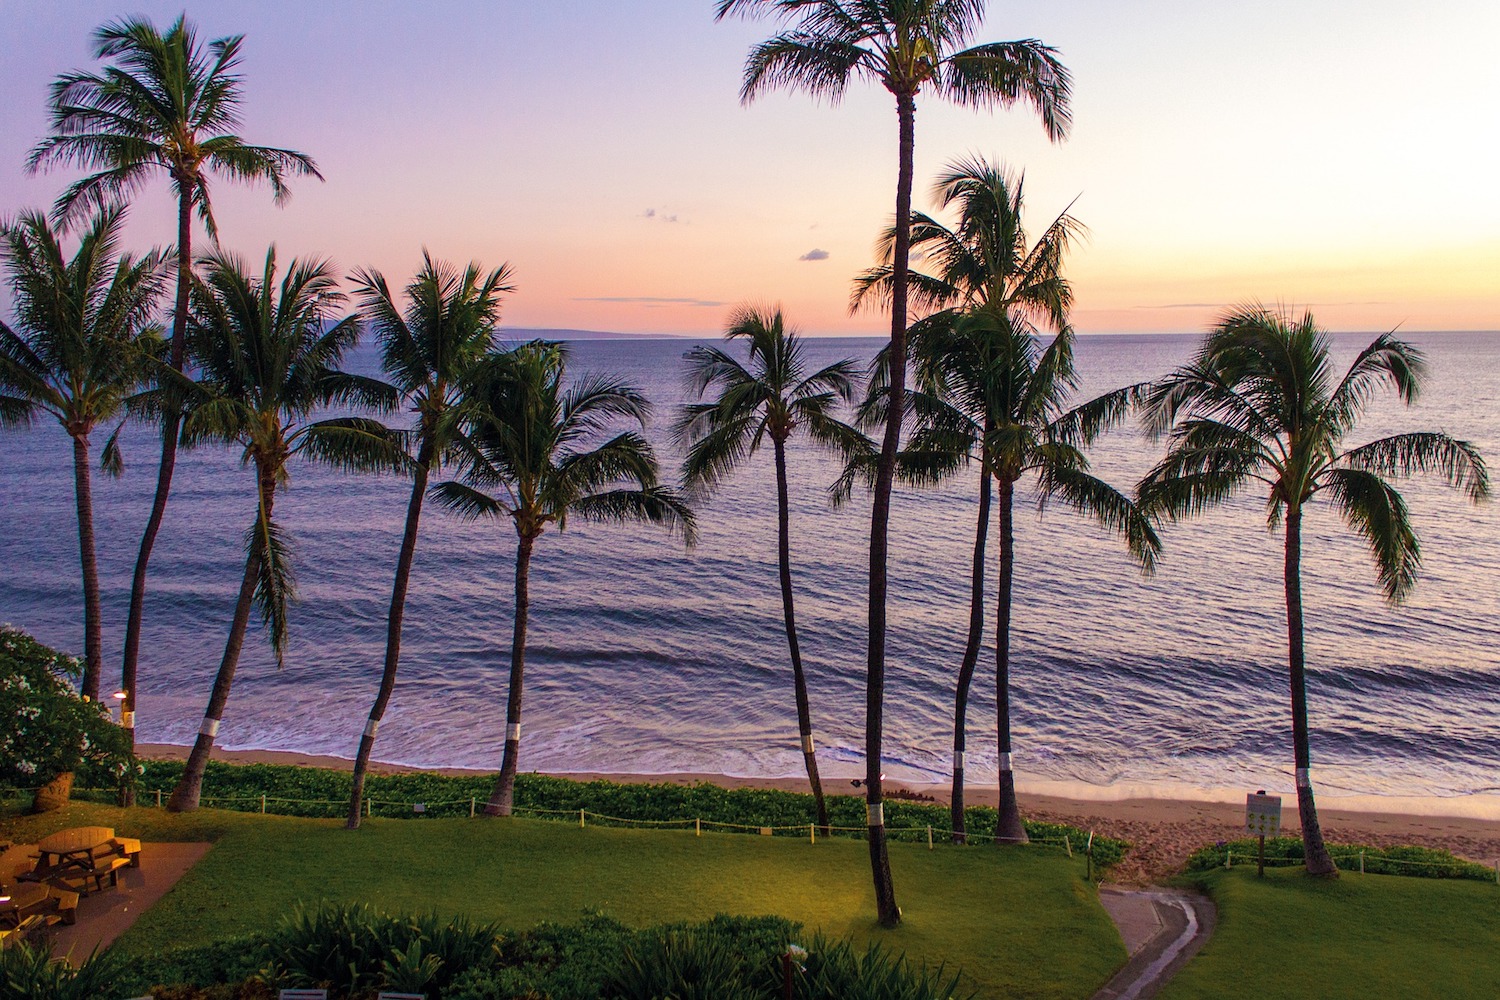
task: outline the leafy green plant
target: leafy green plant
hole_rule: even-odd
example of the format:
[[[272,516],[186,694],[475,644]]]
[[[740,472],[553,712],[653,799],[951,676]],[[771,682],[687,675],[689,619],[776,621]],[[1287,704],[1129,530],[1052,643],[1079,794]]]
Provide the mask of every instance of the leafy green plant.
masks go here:
[[[950,1000],[961,996],[959,975],[947,975],[942,966],[932,968],[909,962],[903,955],[895,954],[876,944],[859,953],[848,940],[830,941],[818,934],[809,946],[807,956],[794,980],[797,1000]]]
[[[650,935],[636,945],[626,949],[619,967],[610,979],[603,997],[613,1000],[658,1000],[667,996],[677,1000],[756,1000],[762,994],[747,982],[752,973],[731,942],[713,934],[673,929]]]
[[[93,1000],[115,994],[122,975],[122,963],[111,952],[94,950],[76,969],[67,962],[54,962],[48,948],[22,943],[0,950],[0,1000]]]

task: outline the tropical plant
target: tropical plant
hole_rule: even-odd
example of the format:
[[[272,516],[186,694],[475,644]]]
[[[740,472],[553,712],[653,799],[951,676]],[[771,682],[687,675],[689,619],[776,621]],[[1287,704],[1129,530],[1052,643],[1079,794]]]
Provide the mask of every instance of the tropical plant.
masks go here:
[[[94,949],[75,966],[71,961],[55,959],[49,946],[23,943],[0,949],[0,1000],[96,1000],[100,997],[113,996],[124,973],[124,963],[116,951]]]
[[[1070,125],[1070,78],[1053,49],[1033,39],[962,47],[976,31],[987,4],[978,0],[716,0],[716,17],[772,15],[786,26],[778,35],[753,47],[746,63],[740,98],[746,103],[771,88],[801,89],[836,103],[854,77],[878,81],[896,100],[898,123],[898,162],[892,266],[888,391],[892,399],[875,474],[871,521],[867,668],[866,777],[869,847],[879,922],[890,927],[899,922],[883,828],[882,751],[889,506],[904,407],[908,279],[916,97],[922,87],[964,106],[987,108],[1024,102],[1036,108],[1051,139],[1061,140]]]
[[[310,156],[290,150],[246,144],[239,135],[244,80],[237,73],[243,36],[229,36],[200,46],[195,27],[182,15],[163,33],[147,19],[132,16],[105,24],[94,32],[94,58],[114,60],[96,73],[74,71],[59,76],[50,90],[51,131],[30,153],[28,170],[70,165],[96,171],[70,184],[56,202],[54,215],[67,220],[84,211],[125,202],[158,173],[169,177],[178,200],[177,283],[168,361],[180,373],[186,357],[189,292],[192,281],[192,215],[195,210],[213,239],[218,240],[207,181],[214,174],[239,181],[267,181],[279,206],[290,196],[284,178],[290,174],[320,176]],[[139,644],[149,560],[164,514],[175,464],[181,414],[176,404],[162,410],[162,452],[155,494],[134,569],[123,656],[123,724],[133,738]]]
[[[34,812],[65,805],[72,779],[58,780],[87,768],[89,778],[114,781],[135,778],[135,768],[118,727],[114,725],[106,708],[96,700],[85,699],[74,689],[82,670],[78,660],[45,646],[26,633],[0,625],[0,717],[8,721],[0,731],[0,786],[39,788],[33,802]]]
[[[701,345],[688,352],[688,384],[699,401],[712,388],[718,395],[713,401],[685,404],[674,431],[679,442],[689,445],[682,467],[686,488],[706,492],[755,454],[768,436],[774,453],[778,509],[778,557],[784,624],[792,669],[800,742],[820,826],[828,828],[828,815],[816,759],[807,686],[796,628],[790,558],[787,443],[799,429],[817,445],[844,455],[869,453],[872,449],[862,433],[834,416],[835,407],[852,399],[856,376],[856,362],[845,358],[810,373],[800,337],[787,326],[780,310],[769,313],[746,306],[733,313],[724,337],[728,340],[745,340],[748,345],[748,366],[723,349]]]
[[[364,783],[377,731],[394,689],[399,663],[405,602],[416,546],[420,516],[430,474],[448,457],[470,404],[465,392],[476,370],[493,345],[501,296],[514,290],[508,264],[487,272],[473,262],[461,272],[444,263],[435,263],[424,250],[422,267],[405,289],[406,308],[399,306],[382,273],[372,270],[355,272],[356,294],[365,324],[374,329],[381,345],[383,368],[415,415],[413,482],[390,602],[385,657],[380,685],[356,753],[347,828],[359,827]]]
[[[953,229],[922,213],[912,215],[912,249],[933,266],[933,274],[914,272],[910,279],[920,308],[933,311],[910,330],[917,387],[906,404],[919,427],[902,456],[903,471],[920,480],[933,478],[971,459],[979,464],[979,499],[971,575],[969,629],[956,689],[951,813],[955,840],[965,839],[964,772],[968,696],[982,638],[985,562],[993,483],[999,484],[1001,533],[996,623],[1000,838],[1026,839],[1015,794],[1010,726],[1009,645],[1014,553],[1013,510],[1015,484],[1029,471],[1038,473],[1039,503],[1057,497],[1120,532],[1149,572],[1159,545],[1153,531],[1128,498],[1090,475],[1081,449],[1124,415],[1137,387],[1118,390],[1064,412],[1066,397],[1076,385],[1068,314],[1073,294],[1061,268],[1068,250],[1083,228],[1065,211],[1031,244],[1024,223],[1024,178],[977,158],[953,162],[934,184],[934,197],[942,207],[959,209]],[[890,295],[893,267],[887,263],[864,272],[856,281],[853,306]],[[894,247],[894,232],[887,231],[878,248],[888,258]],[[1039,345],[1042,328],[1053,329],[1056,338],[1044,349]]]
[[[1299,814],[1308,874],[1334,876],[1338,873],[1321,836],[1311,778],[1301,568],[1303,516],[1315,498],[1325,499],[1349,527],[1362,537],[1375,557],[1378,579],[1388,600],[1398,604],[1415,585],[1421,552],[1405,501],[1388,477],[1433,472],[1477,502],[1490,495],[1486,466],[1475,446],[1440,432],[1400,433],[1346,449],[1344,442],[1379,389],[1390,388],[1404,404],[1414,403],[1426,375],[1422,352],[1391,334],[1379,336],[1360,352],[1341,378],[1333,367],[1330,339],[1309,313],[1299,317],[1253,303],[1224,313],[1190,362],[1151,388],[1146,400],[1147,429],[1168,437],[1169,453],[1142,479],[1138,495],[1148,508],[1174,520],[1194,515],[1250,489],[1265,489],[1269,529],[1284,528],[1284,593],[1287,622],[1289,680]]]
[[[159,343],[159,332],[151,320],[163,287],[163,261],[155,251],[137,259],[119,250],[125,211],[116,208],[99,213],[81,236],[76,254],[66,260],[60,236],[41,213],[29,212],[0,227],[0,246],[13,296],[17,330],[0,321],[0,425],[27,425],[43,412],[56,419],[71,439],[85,612],[85,666],[81,691],[86,697],[98,700],[102,670],[102,618],[93,513],[90,436],[98,426],[119,418],[129,397],[146,378],[146,359]],[[122,470],[114,434],[104,449],[105,470],[113,475]]]
[[[694,514],[674,489],[659,485],[657,463],[648,442],[636,431],[624,431],[597,442],[618,421],[632,421],[643,428],[651,407],[640,391],[618,379],[588,375],[568,386],[566,376],[567,350],[560,344],[537,341],[492,354],[474,388],[479,409],[467,420],[461,479],[438,484],[433,493],[444,506],[467,520],[488,517],[508,519],[516,532],[514,620],[505,741],[500,775],[484,811],[486,815],[510,815],[518,763],[529,602],[529,571],[534,545],[550,523],[564,531],[569,517],[605,522],[644,521],[681,531],[688,545],[694,539]]]
[[[286,537],[273,517],[276,488],[289,479],[289,461],[299,456],[346,471],[403,470],[408,462],[399,437],[374,418],[357,416],[310,419],[320,407],[352,405],[386,412],[397,404],[399,391],[380,381],[334,368],[359,338],[359,325],[353,316],[328,325],[333,310],[344,302],[332,265],[322,260],[292,261],[279,283],[274,246],[267,253],[262,274],[252,278],[239,257],[224,251],[206,256],[202,283],[195,290],[195,321],[191,333],[192,358],[200,377],[182,430],[185,447],[214,441],[241,446],[243,463],[255,471],[256,515],[245,537],[247,557],[226,646],[197,739],[167,807],[177,811],[197,808],[204,773],[234,677],[253,604],[258,610],[280,667],[287,638],[287,605],[294,591],[291,555]]]

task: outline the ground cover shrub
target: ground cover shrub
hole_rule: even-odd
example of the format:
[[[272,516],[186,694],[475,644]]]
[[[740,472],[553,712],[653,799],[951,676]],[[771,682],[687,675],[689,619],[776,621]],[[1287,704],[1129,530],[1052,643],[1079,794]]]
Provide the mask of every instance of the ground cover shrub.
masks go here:
[[[1428,878],[1495,881],[1495,869],[1459,858],[1445,850],[1413,846],[1378,847],[1364,844],[1330,844],[1329,849],[1339,869],[1359,872],[1363,853],[1363,869],[1366,874],[1400,875]],[[1259,854],[1258,840],[1247,838],[1201,848],[1190,857],[1186,867],[1187,872],[1201,872],[1225,866],[1227,856],[1232,855],[1234,865],[1255,864]],[[1300,838],[1266,838],[1265,857],[1268,865],[1302,864],[1304,860],[1304,845]]]
[[[583,782],[532,773],[517,776],[515,803],[518,813],[575,821],[579,809],[590,813],[589,823],[609,825],[613,820],[690,823],[696,818],[711,824],[731,824],[753,834],[768,826],[781,836],[804,837],[817,816],[811,794],[765,789],[726,789],[712,784],[627,784],[602,780]],[[347,771],[271,764],[236,765],[210,761],[203,784],[205,805],[257,812],[265,795],[265,811],[284,815],[339,817],[347,807],[351,779]],[[420,818],[469,815],[471,800],[482,806],[492,789],[492,776],[447,776],[424,771],[370,776],[365,789],[377,816]],[[888,799],[885,813],[892,840],[921,842],[931,825],[935,836],[946,840],[950,812],[945,805]],[[866,827],[864,798],[850,794],[828,797],[831,824],[856,837]],[[142,803],[154,801],[153,789],[171,790],[182,773],[182,762],[149,761],[144,764]],[[1035,840],[1059,844],[1067,837],[1073,850],[1082,850],[1088,832],[1064,825],[1027,821],[1028,834]],[[993,836],[997,811],[988,807],[970,807],[965,815],[972,840],[978,844]],[[1128,843],[1104,837],[1093,838],[1095,866],[1105,869],[1121,860]],[[421,814],[413,811],[414,802],[425,806]]]
[[[134,956],[125,961],[122,973],[122,995],[137,996],[153,994],[160,1000],[166,1000],[158,988],[166,984],[180,984],[194,988],[236,986],[251,978],[264,964],[265,938],[260,936],[236,936],[205,944],[181,947],[149,956]],[[238,994],[230,994],[224,1000],[239,1000]]]

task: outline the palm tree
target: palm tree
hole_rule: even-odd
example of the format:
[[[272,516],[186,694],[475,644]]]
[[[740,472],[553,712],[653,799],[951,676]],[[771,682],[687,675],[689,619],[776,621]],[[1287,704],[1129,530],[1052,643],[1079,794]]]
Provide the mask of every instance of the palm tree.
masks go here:
[[[205,257],[202,284],[195,287],[195,321],[191,331],[191,356],[200,376],[182,430],[184,446],[218,441],[242,447],[242,462],[255,470],[256,516],[246,535],[246,561],[226,646],[196,742],[167,807],[178,812],[198,806],[202,780],[233,681],[253,605],[257,608],[280,667],[287,637],[287,605],[294,595],[292,558],[284,532],[273,518],[277,486],[288,481],[290,460],[298,456],[348,471],[403,470],[408,463],[399,436],[368,416],[309,419],[319,408],[338,405],[390,410],[400,400],[398,390],[380,381],[340,371],[335,367],[358,339],[360,329],[354,316],[329,325],[332,311],[344,301],[331,263],[322,260],[292,261],[279,283],[273,246],[258,277],[251,277],[239,257],[222,251]]]
[[[809,374],[800,336],[788,329],[780,309],[770,313],[745,306],[733,313],[724,337],[748,341],[748,367],[721,348],[698,346],[688,352],[688,383],[699,400],[711,388],[718,392],[715,401],[686,404],[674,430],[679,441],[690,445],[683,464],[683,478],[688,489],[707,491],[754,454],[768,436],[773,446],[778,502],[778,553],[784,622],[793,676],[800,741],[820,827],[828,829],[829,821],[815,753],[808,694],[795,621],[789,541],[789,492],[786,461],[786,442],[801,428],[814,443],[846,455],[871,451],[869,441],[857,429],[833,417],[835,406],[852,400],[857,364],[845,358]]]
[[[923,425],[909,452],[924,456],[921,474],[931,477],[949,461],[974,457],[981,471],[971,574],[969,629],[956,687],[951,812],[955,842],[966,840],[964,783],[967,702],[982,640],[985,564],[995,462],[985,443],[1007,419],[999,415],[1014,408],[1005,383],[1017,373],[996,366],[1009,347],[1004,338],[955,336],[953,326],[967,316],[985,313],[996,331],[1014,327],[1031,336],[1043,326],[1063,333],[1073,293],[1061,270],[1064,256],[1083,228],[1066,210],[1030,245],[1023,221],[1024,178],[976,157],[952,162],[934,184],[933,197],[943,209],[958,207],[959,219],[952,230],[924,213],[912,214],[912,250],[935,266],[933,275],[914,271],[910,278],[918,308],[934,311],[912,329],[912,349],[919,387],[909,405]],[[890,297],[893,267],[888,263],[865,271],[857,280],[850,305],[857,310],[875,297]],[[1115,393],[1092,404],[1096,419],[1086,429],[1085,444],[1125,412]],[[893,228],[883,235],[877,250],[889,261],[895,238]],[[1009,835],[1025,836],[1017,810]],[[1007,783],[1008,757],[1002,755],[1002,784]],[[1071,387],[1071,373],[1060,373]]]
[[[1297,797],[1308,874],[1334,876],[1338,873],[1322,839],[1311,780],[1301,580],[1302,517],[1315,497],[1326,499],[1347,525],[1363,537],[1375,558],[1378,578],[1389,602],[1399,603],[1415,584],[1421,554],[1405,502],[1387,477],[1434,471],[1477,503],[1490,493],[1485,463],[1473,445],[1436,431],[1398,434],[1346,449],[1344,445],[1370,400],[1384,387],[1408,405],[1416,399],[1426,374],[1421,351],[1387,333],[1363,348],[1341,379],[1336,377],[1329,338],[1306,312],[1300,318],[1253,303],[1224,313],[1190,362],[1152,388],[1147,398],[1147,429],[1169,436],[1169,453],[1141,480],[1141,502],[1173,520],[1193,515],[1249,489],[1265,489],[1269,527],[1284,526],[1284,589],[1288,635],[1288,659]]]
[[[109,22],[94,31],[95,58],[115,60],[98,73],[72,72],[61,75],[51,89],[51,132],[29,155],[28,170],[72,165],[95,172],[69,185],[55,204],[54,216],[68,220],[83,211],[124,202],[159,172],[169,177],[178,199],[177,282],[169,356],[170,367],[181,373],[185,361],[190,287],[192,282],[192,215],[195,210],[214,240],[218,241],[207,181],[212,173],[239,181],[267,181],[279,206],[290,196],[284,180],[288,174],[320,176],[311,157],[296,151],[246,144],[237,133],[243,99],[242,78],[236,74],[243,36],[223,37],[201,47],[194,27],[182,15],[163,33],[147,19],[135,17]],[[133,744],[137,669],[148,565],[164,514],[174,469],[181,416],[177,406],[168,404],[162,412],[162,452],[155,494],[135,565],[124,645],[122,722]]]
[[[406,287],[406,308],[399,307],[382,273],[374,270],[355,273],[356,293],[365,323],[376,331],[382,347],[384,369],[416,416],[414,477],[390,603],[385,657],[381,683],[357,750],[347,828],[358,829],[364,782],[376,734],[393,692],[398,670],[406,594],[417,542],[419,522],[430,473],[449,456],[471,403],[465,394],[477,368],[493,346],[501,296],[514,290],[508,264],[487,272],[474,262],[461,272],[445,264],[434,262],[424,249],[422,268]]]
[[[908,268],[916,96],[923,87],[960,104],[980,108],[1012,105],[1021,100],[1037,108],[1050,139],[1062,140],[1070,124],[1070,77],[1052,49],[1033,39],[958,48],[972,38],[987,5],[980,0],[716,0],[716,16],[771,14],[788,27],[752,49],[746,64],[740,98],[747,103],[769,88],[805,89],[817,97],[838,101],[853,77],[876,80],[895,97],[898,121],[898,168],[892,265],[888,391],[891,401],[876,470],[871,521],[867,669],[866,748],[866,792],[870,855],[879,922],[893,927],[901,920],[891,880],[884,824],[881,780],[889,504],[898,453],[905,385]]]
[[[505,741],[500,775],[484,811],[487,816],[511,814],[518,761],[529,605],[529,570],[535,542],[551,523],[564,531],[569,516],[592,521],[641,521],[681,530],[690,545],[694,534],[694,516],[677,492],[657,483],[657,464],[649,444],[637,431],[620,432],[597,444],[591,444],[620,419],[644,425],[650,406],[638,390],[613,378],[592,375],[566,386],[566,350],[558,343],[534,342],[492,355],[474,389],[479,409],[468,422],[462,468],[463,480],[439,483],[433,494],[445,507],[470,520],[485,517],[508,519],[516,532],[514,620]]]
[[[83,234],[72,260],[64,259],[60,236],[41,213],[30,212],[0,228],[0,251],[5,255],[20,334],[0,321],[0,425],[28,425],[41,412],[56,418],[73,441],[74,473],[85,612],[85,666],[80,693],[97,702],[102,672],[101,604],[95,546],[89,438],[95,428],[120,416],[130,394],[146,377],[145,359],[159,343],[159,330],[150,323],[164,286],[164,260],[154,251],[138,259],[120,251],[124,209],[101,211]],[[120,472],[119,454],[112,434],[105,451],[105,470],[113,474]]]

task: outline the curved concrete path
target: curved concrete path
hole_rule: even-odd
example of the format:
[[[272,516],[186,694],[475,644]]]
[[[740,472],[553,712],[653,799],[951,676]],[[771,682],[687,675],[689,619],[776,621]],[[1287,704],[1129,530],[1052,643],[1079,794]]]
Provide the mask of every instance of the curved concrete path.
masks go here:
[[[1100,890],[1101,902],[1119,929],[1131,958],[1091,1000],[1144,1000],[1154,996],[1201,947],[1213,931],[1217,915],[1212,902],[1203,895],[1161,888],[1135,889],[1105,885]]]

